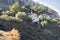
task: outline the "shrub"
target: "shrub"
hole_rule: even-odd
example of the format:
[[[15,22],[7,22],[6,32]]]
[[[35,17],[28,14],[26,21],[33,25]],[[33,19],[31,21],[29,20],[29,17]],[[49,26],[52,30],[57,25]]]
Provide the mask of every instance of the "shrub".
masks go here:
[[[9,16],[7,15],[1,15],[0,18],[5,19],[6,18],[7,20]]]
[[[30,6],[28,5],[24,5],[21,7],[21,11],[26,12],[30,12]]]
[[[15,17],[17,18],[24,19],[25,19],[27,15],[26,14],[25,12],[18,12]]]
[[[33,12],[37,12],[37,6],[32,6],[31,9]]]
[[[15,16],[15,13],[11,11],[7,11],[9,10],[5,11],[2,11],[2,15],[14,16]]]
[[[42,27],[47,25],[48,22],[45,20],[41,22]]]
[[[2,11],[3,16],[4,15],[7,15],[11,12],[7,10],[8,11]]]
[[[31,17],[35,16],[39,16],[35,13],[34,12],[31,16]]]
[[[44,19],[44,16],[43,15],[39,15],[39,19],[42,20]]]
[[[25,20],[29,22],[32,22],[32,19],[30,15],[28,15]]]
[[[26,11],[27,11],[26,5],[25,7],[24,4],[21,8],[21,10],[25,12]]]
[[[9,10],[17,13],[18,12],[20,11],[20,7],[18,2],[15,3],[9,6]]]
[[[53,19],[50,21],[54,22],[58,22],[58,20],[57,19]]]
[[[5,15],[1,15],[0,18],[1,19],[13,21],[22,22],[24,20],[16,18],[11,16]]]
[[[11,10],[9,16],[11,16],[15,17],[16,13],[12,11]]]
[[[38,13],[45,11],[45,7],[41,5],[42,6],[38,7]]]

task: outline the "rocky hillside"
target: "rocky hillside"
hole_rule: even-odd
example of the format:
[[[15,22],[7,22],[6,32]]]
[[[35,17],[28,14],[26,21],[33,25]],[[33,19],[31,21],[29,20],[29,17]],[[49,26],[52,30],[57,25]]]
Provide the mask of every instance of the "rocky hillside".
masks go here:
[[[5,11],[2,12],[0,16],[0,30],[3,30],[3,32],[8,32],[8,36],[9,34],[12,35],[12,39],[14,35],[15,35],[15,38],[17,38],[17,37],[16,37],[17,35],[19,36],[19,35],[18,35],[19,33],[18,32],[13,32],[13,31],[11,31],[13,28],[17,29],[19,31],[21,36],[20,36],[20,40],[60,40],[60,19],[58,19],[59,18],[59,16],[56,11],[53,10],[47,7],[45,7],[44,5],[38,5],[37,7],[36,5],[30,6],[30,5],[22,5],[22,6],[19,6],[20,4],[17,2],[11,5],[10,5],[9,10]],[[38,22],[33,22],[32,17],[34,17],[37,16],[38,19],[40,20]],[[15,35],[15,33],[18,33],[18,34]],[[9,36],[10,39],[12,40]],[[36,19],[36,18],[35,18]],[[14,30],[15,31],[15,30]],[[12,33],[12,34],[11,33]],[[13,34],[14,34],[14,35]],[[1,36],[1,35],[0,36]],[[4,37],[4,36],[3,36]],[[2,37],[1,37],[2,38]],[[19,37],[18,38],[19,38]],[[18,39],[17,40],[18,40]]]
[[[60,40],[60,31],[59,33],[60,29],[60,21],[57,22],[53,21],[49,21],[48,19],[48,24],[45,26],[40,25],[42,24],[33,24],[35,23],[25,21],[21,22],[17,21],[9,20],[0,19],[0,25],[3,25],[1,26],[0,27],[0,29],[6,31],[8,31],[12,29],[13,28],[15,28],[21,32],[21,40]],[[3,28],[4,27],[6,28]]]

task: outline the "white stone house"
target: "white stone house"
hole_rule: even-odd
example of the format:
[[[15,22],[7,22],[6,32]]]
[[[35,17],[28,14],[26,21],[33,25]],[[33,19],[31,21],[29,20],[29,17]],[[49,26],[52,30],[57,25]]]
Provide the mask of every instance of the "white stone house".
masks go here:
[[[39,19],[37,15],[36,14],[32,14],[32,22],[36,22],[39,23]]]
[[[35,22],[39,22],[39,18],[37,16],[33,16],[35,17],[32,17],[32,21]]]

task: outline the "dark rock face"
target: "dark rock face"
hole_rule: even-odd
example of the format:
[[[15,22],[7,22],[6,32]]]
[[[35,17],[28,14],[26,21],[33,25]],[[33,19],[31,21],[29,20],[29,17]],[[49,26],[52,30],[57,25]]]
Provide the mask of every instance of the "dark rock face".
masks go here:
[[[50,8],[48,8],[48,12],[50,15],[50,17],[57,18],[59,18],[59,14],[54,10]]]
[[[0,30],[4,30],[5,31],[6,30],[5,26],[1,25],[0,26]]]
[[[45,36],[46,40],[58,40],[57,36],[53,34],[51,30],[46,29],[43,31],[46,37]]]
[[[7,31],[9,31],[13,28],[9,28],[1,24],[0,25],[0,30]]]
[[[54,10],[50,8],[45,6],[46,10],[45,8],[45,12],[42,13],[45,14],[52,18],[60,18],[59,14],[57,14],[59,13]]]
[[[7,20],[3,21],[3,20],[0,20],[0,25],[4,25],[4,27],[6,27],[7,30],[11,30],[11,28],[15,28],[18,29],[19,31],[21,31],[21,40],[60,40],[60,32],[59,31],[60,31],[60,28],[57,27],[57,24],[55,25],[54,23],[50,23],[51,25],[48,24],[49,25],[43,28],[40,28],[41,26],[34,25],[32,23],[31,24],[27,22],[22,22],[21,24],[20,22],[15,22],[15,21],[6,21]],[[53,26],[52,26],[53,25]],[[4,29],[3,30],[4,30]]]

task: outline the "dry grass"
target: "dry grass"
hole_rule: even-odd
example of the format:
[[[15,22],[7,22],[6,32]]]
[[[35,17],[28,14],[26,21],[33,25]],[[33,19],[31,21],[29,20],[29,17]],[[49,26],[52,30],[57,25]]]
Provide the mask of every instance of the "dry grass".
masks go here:
[[[14,29],[12,29],[12,30],[8,32],[2,31],[0,31],[0,40],[19,40],[20,37],[19,34],[18,30]]]

